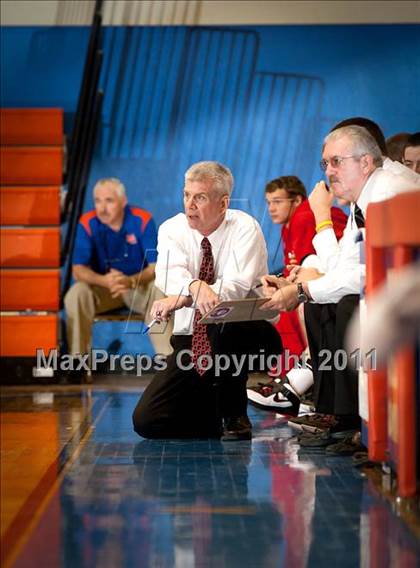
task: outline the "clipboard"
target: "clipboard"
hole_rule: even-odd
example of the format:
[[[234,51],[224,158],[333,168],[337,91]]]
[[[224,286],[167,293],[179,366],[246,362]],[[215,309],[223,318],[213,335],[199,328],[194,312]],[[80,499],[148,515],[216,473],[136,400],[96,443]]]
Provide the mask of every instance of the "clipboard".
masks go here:
[[[278,317],[279,313],[278,310],[261,310],[260,307],[270,299],[268,298],[263,298],[249,298],[234,300],[223,301],[218,304],[203,316],[198,322],[201,324],[213,324],[227,322],[258,321],[259,320],[271,320]]]

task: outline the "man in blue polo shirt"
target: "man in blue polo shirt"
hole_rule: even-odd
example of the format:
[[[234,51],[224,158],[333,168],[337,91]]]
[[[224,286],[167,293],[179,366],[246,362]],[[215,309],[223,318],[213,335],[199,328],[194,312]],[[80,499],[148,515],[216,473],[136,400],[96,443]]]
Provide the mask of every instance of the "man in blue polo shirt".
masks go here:
[[[76,281],[66,295],[64,301],[67,314],[67,335],[70,354],[75,355],[88,353],[91,346],[91,329],[95,314],[126,306],[143,315],[147,324],[150,319],[148,306],[164,295],[154,286],[157,239],[156,226],[150,213],[146,210],[128,205],[124,185],[117,178],[106,178],[98,181],[93,189],[95,209],[82,215],[79,222],[73,256],[73,276]],[[153,345],[157,353],[168,354],[172,351],[169,341],[172,330],[170,326],[155,326],[150,334]]]

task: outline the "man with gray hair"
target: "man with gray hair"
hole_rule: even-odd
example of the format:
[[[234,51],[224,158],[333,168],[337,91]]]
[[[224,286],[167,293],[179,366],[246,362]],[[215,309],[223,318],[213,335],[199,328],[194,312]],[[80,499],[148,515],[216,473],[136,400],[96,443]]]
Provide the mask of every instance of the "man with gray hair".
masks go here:
[[[95,209],[82,215],[79,222],[73,256],[73,276],[76,281],[66,295],[64,301],[67,314],[67,336],[70,355],[83,355],[90,352],[91,344],[91,329],[95,315],[125,306],[143,315],[147,324],[150,318],[148,311],[154,300],[162,295],[154,286],[157,240],[156,228],[151,214],[144,209],[128,205],[124,185],[117,178],[103,178],[96,183],[93,190]],[[151,335],[151,340],[157,353],[166,354],[172,352],[169,341],[172,326],[168,324],[167,328],[159,330],[156,327]]]
[[[324,426],[330,431],[316,439],[302,439],[301,444],[307,446],[331,445],[327,451],[332,454],[343,451],[343,446],[332,445],[337,438],[358,429],[360,425],[358,413],[358,381],[351,355],[344,352],[344,339],[346,328],[359,301],[361,287],[366,269],[360,262],[359,237],[364,230],[364,220],[368,203],[387,199],[400,192],[413,189],[411,181],[383,169],[381,151],[371,134],[363,127],[353,125],[334,130],[324,140],[321,168],[325,171],[330,185],[330,191],[322,180],[316,185],[309,199],[316,221],[316,233],[313,242],[319,264],[317,269],[297,267],[291,275],[288,282],[269,276],[263,277],[264,293],[272,298],[263,307],[269,309],[292,310],[300,303],[305,303],[305,320],[315,379],[314,398],[317,412],[327,417]],[[338,243],[332,228],[331,205],[334,196],[350,202],[350,215],[342,239]],[[348,364],[336,360],[336,353],[341,353]],[[322,417],[318,415],[315,420],[322,425]]]
[[[134,430],[145,438],[183,438],[220,437],[223,441],[246,440],[251,438],[251,425],[246,412],[247,403],[246,384],[248,376],[248,356],[274,356],[282,351],[281,341],[274,327],[266,321],[214,324],[207,325],[199,323],[201,317],[221,301],[246,298],[267,271],[267,253],[265,241],[260,227],[256,220],[244,212],[228,208],[233,182],[231,171],[220,163],[207,161],[194,164],[186,171],[184,189],[184,211],[160,225],[158,239],[158,257],[156,267],[156,284],[168,297],[156,301],[152,308],[152,317],[163,322],[175,311],[174,334],[171,341],[175,351],[168,359],[166,369],[158,372],[141,397],[133,414]],[[223,365],[217,366],[223,357]]]

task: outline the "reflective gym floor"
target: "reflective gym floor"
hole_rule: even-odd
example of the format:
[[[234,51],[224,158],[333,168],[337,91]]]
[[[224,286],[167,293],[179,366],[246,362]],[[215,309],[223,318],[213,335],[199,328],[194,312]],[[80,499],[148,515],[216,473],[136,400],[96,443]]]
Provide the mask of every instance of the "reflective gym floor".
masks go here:
[[[222,443],[218,441],[150,441],[139,438],[132,430],[131,413],[141,393],[140,385],[118,386],[118,375],[111,384],[77,387],[3,387],[1,399],[1,487],[2,491],[1,546],[3,567],[84,567],[199,568],[296,567],[391,567],[413,568],[420,565],[420,542],[418,526],[403,521],[366,471],[353,467],[350,457],[326,457],[322,451],[301,451],[283,417],[249,407],[249,414],[254,426],[253,442]]]

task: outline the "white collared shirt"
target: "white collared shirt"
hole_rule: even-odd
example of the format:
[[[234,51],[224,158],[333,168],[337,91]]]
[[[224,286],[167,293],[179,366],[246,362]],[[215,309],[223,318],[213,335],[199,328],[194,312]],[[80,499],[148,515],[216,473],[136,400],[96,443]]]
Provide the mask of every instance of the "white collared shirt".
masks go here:
[[[320,262],[321,269],[326,274],[318,279],[308,282],[308,290],[315,303],[337,303],[344,296],[350,294],[360,294],[362,279],[365,275],[365,265],[360,265],[360,246],[357,238],[360,232],[354,220],[354,204],[351,204],[349,217],[341,240],[338,242],[332,229],[323,230],[315,236],[312,242]],[[390,198],[399,193],[417,189],[407,177],[395,174],[382,168],[377,168],[368,179],[358,199],[357,203],[366,219],[366,211],[369,203],[382,201]]]
[[[223,223],[211,234],[207,237],[211,244],[214,261],[216,282],[210,286],[218,295],[221,300],[242,299],[259,283],[261,276],[268,274],[266,244],[259,224],[253,217],[241,211],[228,209]],[[166,221],[160,226],[158,234],[158,253],[155,284],[165,295],[190,295],[189,284],[198,278],[202,256],[201,242],[204,237],[196,230],[190,228],[185,214],[181,213]],[[194,312],[194,308],[183,308],[175,312],[174,334],[191,334]]]

